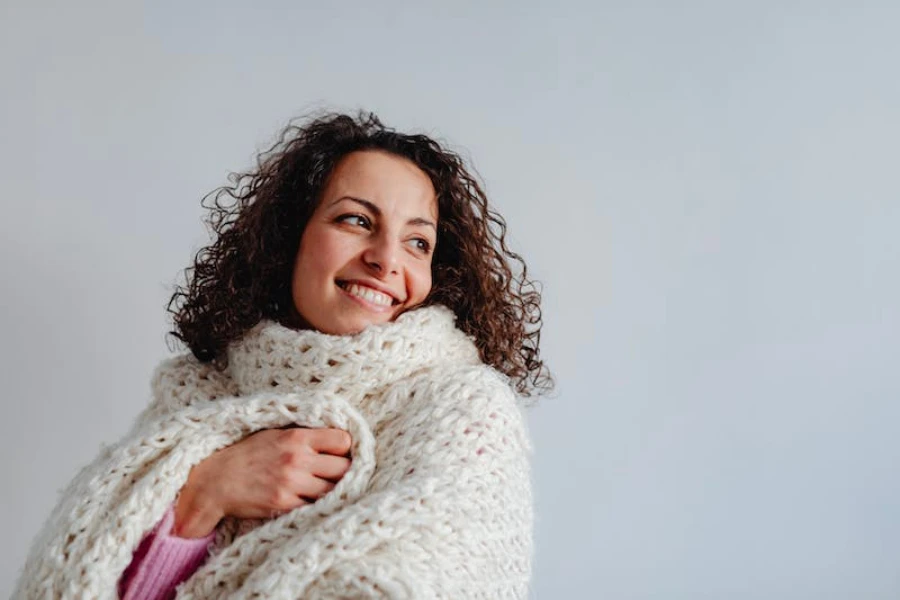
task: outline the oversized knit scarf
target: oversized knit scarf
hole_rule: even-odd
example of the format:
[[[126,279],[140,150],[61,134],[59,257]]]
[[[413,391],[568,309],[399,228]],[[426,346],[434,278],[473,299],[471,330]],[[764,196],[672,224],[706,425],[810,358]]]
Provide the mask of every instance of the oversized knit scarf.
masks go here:
[[[107,448],[70,483],[35,542],[15,592],[14,598],[116,598],[116,583],[144,534],[160,519],[186,481],[190,469],[211,454],[259,430],[292,425],[342,428],[352,434],[351,467],[333,490],[319,500],[271,520],[226,519],[219,525],[210,559],[178,590],[178,598],[526,598],[532,558],[532,506],[529,465],[530,444],[525,424],[507,379],[481,363],[472,340],[455,328],[453,313],[436,305],[404,313],[394,323],[372,326],[352,337],[289,329],[265,320],[228,348],[229,367],[221,372],[186,355],[163,361],[152,379],[153,399],[123,440]]]

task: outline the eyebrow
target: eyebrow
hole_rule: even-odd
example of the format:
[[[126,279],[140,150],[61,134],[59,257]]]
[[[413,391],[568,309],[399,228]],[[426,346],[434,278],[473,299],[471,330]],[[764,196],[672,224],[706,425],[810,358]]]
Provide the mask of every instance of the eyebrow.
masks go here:
[[[350,200],[363,206],[373,213],[376,217],[380,217],[383,214],[379,207],[370,201],[360,198],[349,196],[342,196],[330,204],[331,207],[344,200]],[[415,217],[407,220],[407,225],[422,226],[428,226],[436,230],[436,224],[429,220],[421,217]]]

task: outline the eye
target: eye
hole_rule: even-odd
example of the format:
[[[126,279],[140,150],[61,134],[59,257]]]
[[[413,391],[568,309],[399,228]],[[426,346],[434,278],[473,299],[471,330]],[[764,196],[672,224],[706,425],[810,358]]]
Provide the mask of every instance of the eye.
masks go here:
[[[340,223],[344,223],[369,229],[371,228],[371,222],[366,216],[359,214],[345,214],[337,217],[335,221]]]
[[[416,248],[416,249],[424,254],[428,254],[431,249],[431,245],[429,241],[424,238],[415,238],[408,241]]]

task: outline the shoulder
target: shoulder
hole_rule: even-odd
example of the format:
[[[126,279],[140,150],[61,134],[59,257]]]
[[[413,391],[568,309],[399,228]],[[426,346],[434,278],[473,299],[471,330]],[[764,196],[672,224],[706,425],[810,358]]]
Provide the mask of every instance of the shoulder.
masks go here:
[[[509,379],[504,375],[488,365],[479,362],[475,364],[459,364],[444,365],[428,370],[416,384],[420,387],[425,386],[431,388],[431,392],[443,398],[481,398],[492,403],[509,404],[516,405],[516,397]]]
[[[531,447],[525,416],[508,377],[484,364],[471,365],[459,365],[434,369],[422,374],[411,383],[409,409],[417,418],[443,424],[454,424],[463,430],[475,428],[513,437],[518,446],[530,451]]]
[[[213,400],[226,395],[233,395],[234,383],[226,372],[219,371],[213,364],[200,362],[192,354],[183,354],[162,360],[154,370],[151,379],[152,402],[149,408],[156,412],[163,412],[189,405],[200,400]]]

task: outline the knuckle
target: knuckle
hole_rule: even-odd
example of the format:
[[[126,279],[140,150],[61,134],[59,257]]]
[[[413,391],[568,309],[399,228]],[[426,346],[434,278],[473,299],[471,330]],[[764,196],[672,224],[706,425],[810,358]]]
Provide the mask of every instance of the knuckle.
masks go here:
[[[285,441],[292,444],[301,443],[307,438],[308,434],[308,430],[303,428],[292,428],[285,431],[284,437]]]
[[[273,498],[274,504],[273,506],[278,510],[290,510],[296,507],[299,502],[299,497],[288,490],[283,488],[277,490],[277,491]]]
[[[285,507],[285,502],[286,498],[282,489],[274,488],[269,493],[267,497],[267,502],[272,509],[277,510],[283,510]]]
[[[287,468],[294,466],[296,459],[296,452],[290,449],[288,449],[280,452],[278,456],[277,463],[279,471],[283,471]]]
[[[304,451],[301,449],[294,448],[286,450],[281,453],[277,462],[280,469],[286,474],[296,470],[308,470],[310,466],[310,461],[311,457],[309,452]]]

